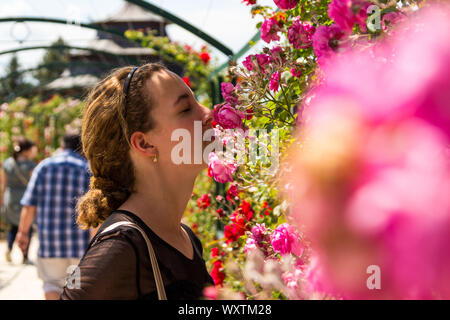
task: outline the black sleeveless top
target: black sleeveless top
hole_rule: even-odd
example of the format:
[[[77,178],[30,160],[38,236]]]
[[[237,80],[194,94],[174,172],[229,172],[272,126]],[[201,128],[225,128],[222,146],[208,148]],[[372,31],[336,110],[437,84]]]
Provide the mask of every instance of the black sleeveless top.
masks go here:
[[[64,287],[61,299],[157,299],[157,292],[151,264],[146,243],[139,231],[133,228],[122,226],[100,235],[106,227],[120,221],[130,221],[141,227],[146,233],[155,251],[168,300],[194,300],[202,298],[202,293],[205,286],[214,285],[213,280],[206,268],[201,242],[191,229],[186,224],[181,224],[187,232],[191,240],[194,250],[194,256],[192,260],[187,257],[158,236],[136,215],[126,210],[115,210],[103,223],[89,245],[76,270],[69,278],[69,284]],[[78,283],[74,277],[78,273],[79,277]]]

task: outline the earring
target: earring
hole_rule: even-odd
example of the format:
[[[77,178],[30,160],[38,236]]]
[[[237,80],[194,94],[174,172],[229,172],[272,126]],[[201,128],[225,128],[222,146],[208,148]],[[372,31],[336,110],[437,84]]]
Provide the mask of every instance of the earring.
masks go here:
[[[156,154],[153,160],[154,163],[158,162],[157,161],[157,157]]]

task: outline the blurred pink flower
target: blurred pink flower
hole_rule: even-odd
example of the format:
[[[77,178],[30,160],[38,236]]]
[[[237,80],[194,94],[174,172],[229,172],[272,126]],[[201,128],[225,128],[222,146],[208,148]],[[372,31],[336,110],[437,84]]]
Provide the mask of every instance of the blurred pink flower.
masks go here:
[[[381,22],[382,26],[382,28],[385,32],[387,30],[398,23],[399,23],[405,20],[405,15],[400,12],[389,12],[385,14],[384,14]]]
[[[341,40],[344,38],[345,34],[338,25],[334,24],[330,26],[319,26],[316,31],[312,37],[314,51],[317,57],[318,62],[320,66],[324,66],[327,60],[334,56],[336,53],[342,49]]]
[[[276,41],[280,40],[278,33],[281,30],[276,19],[276,18],[271,17],[273,18],[266,19],[261,26],[261,39],[266,42],[269,43],[272,41]]]
[[[450,189],[450,165],[448,153],[450,122],[450,77],[448,72],[450,61],[450,24],[448,7],[422,8],[405,24],[400,24],[393,36],[367,50],[342,53],[338,59],[332,58],[323,70],[324,81],[314,92],[315,97],[307,108],[305,125],[300,137],[305,143],[301,150],[293,149],[289,163],[292,174],[282,182],[291,186],[287,191],[293,205],[293,215],[298,225],[303,225],[316,253],[308,272],[308,282],[312,289],[340,298],[355,299],[448,299],[450,295],[450,199],[447,194]],[[369,266],[378,266],[381,273],[381,289],[370,290],[368,283],[370,277]]]
[[[251,237],[248,237],[244,246],[244,252],[246,252],[247,253],[248,251],[253,250],[257,248],[257,244],[255,240]]]
[[[298,17],[288,29],[287,36],[289,41],[293,46],[293,47],[298,49],[310,47],[312,44],[312,37],[315,31],[315,27],[309,22],[302,22]]]
[[[204,288],[203,293],[204,297],[210,300],[216,300],[218,299],[219,291],[217,287],[213,286],[208,286]]]
[[[358,24],[362,31],[366,31],[367,8],[370,6],[370,2],[362,0],[332,0],[328,8],[328,13],[329,17],[333,19],[340,29],[351,34],[354,24]]]
[[[274,2],[278,8],[285,10],[289,10],[295,8],[299,1],[300,0],[274,0]]]
[[[296,289],[298,288],[298,284],[299,276],[298,277],[295,273],[289,272],[285,272],[282,274],[282,278],[288,288],[292,289]]]
[[[233,181],[233,175],[237,168],[234,163],[219,159],[219,158],[215,153],[211,152],[209,155],[209,168],[212,175],[215,180],[220,183],[224,183],[228,182]]]

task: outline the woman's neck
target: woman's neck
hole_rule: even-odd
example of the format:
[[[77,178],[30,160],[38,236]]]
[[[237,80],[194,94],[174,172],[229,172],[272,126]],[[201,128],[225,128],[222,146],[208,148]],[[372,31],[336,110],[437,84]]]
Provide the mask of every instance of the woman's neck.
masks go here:
[[[172,235],[176,238],[182,236],[182,230],[180,224],[187,204],[191,196],[194,185],[195,179],[189,179],[179,176],[175,179],[163,179],[159,174],[145,179],[141,179],[137,178],[136,185],[136,192],[131,194],[130,196],[118,209],[131,211],[144,221],[152,230],[157,230],[162,234]]]
[[[16,161],[23,161],[28,159],[25,155],[19,154],[18,156],[17,154]]]

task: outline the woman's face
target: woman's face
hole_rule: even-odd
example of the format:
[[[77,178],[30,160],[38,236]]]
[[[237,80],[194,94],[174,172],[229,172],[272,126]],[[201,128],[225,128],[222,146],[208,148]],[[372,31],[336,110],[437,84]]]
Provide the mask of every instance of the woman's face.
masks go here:
[[[31,148],[25,151],[23,151],[23,155],[29,160],[34,160],[36,158],[37,154],[37,148],[36,146],[32,146]]]
[[[212,129],[213,111],[201,105],[196,99],[192,91],[177,74],[167,71],[160,71],[155,73],[147,83],[147,87],[153,100],[153,107],[150,112],[150,116],[155,126],[142,137],[148,145],[148,153],[155,151],[158,159],[158,165],[163,164],[166,166],[179,168],[192,171],[195,175],[208,165],[204,160],[203,150],[211,141],[204,141],[203,137],[206,130]],[[149,160],[152,161],[153,157],[149,154]],[[150,145],[154,148],[152,151]],[[193,155],[196,151],[197,155]]]

